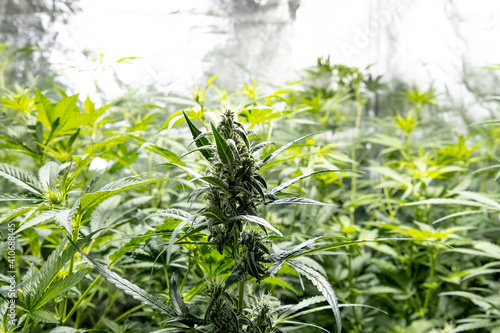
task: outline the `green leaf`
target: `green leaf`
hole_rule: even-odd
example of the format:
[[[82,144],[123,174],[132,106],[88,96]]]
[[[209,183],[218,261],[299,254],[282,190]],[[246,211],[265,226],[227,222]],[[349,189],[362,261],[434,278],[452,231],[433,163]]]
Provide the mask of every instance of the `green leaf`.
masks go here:
[[[173,163],[164,163],[162,164],[155,165],[155,167],[157,166],[166,165],[164,166],[170,165],[175,166],[183,170],[189,174],[195,177],[196,179],[200,179],[205,177],[196,171],[187,167]]]
[[[110,183],[106,185],[99,190],[95,192],[83,195],[80,201],[80,212],[84,213],[94,206],[100,203],[110,197],[125,190],[145,185],[159,182],[167,180],[171,180],[166,178],[158,179],[153,179],[143,180],[138,176],[134,176],[132,177],[125,177]]]
[[[223,224],[226,222],[226,217],[225,217],[223,212],[217,207],[213,206],[215,207],[210,207],[204,210],[200,215],[216,220]]]
[[[297,294],[297,291],[285,281],[276,277],[267,277],[269,278],[261,279],[259,282],[265,283],[271,285],[273,285],[286,288],[292,291],[296,294]],[[255,281],[255,278],[251,280]]]
[[[47,310],[43,309],[38,309],[30,314],[35,321],[38,322],[49,323],[54,324],[58,324],[59,322],[52,313]]]
[[[45,189],[50,190],[54,190],[59,172],[59,166],[57,163],[53,162],[49,162],[43,166],[39,169],[38,175],[40,183],[44,186]]]
[[[25,189],[29,191],[38,195],[42,195],[43,193],[42,185],[39,182],[35,177],[26,171],[5,163],[0,163],[0,176]]]
[[[27,213],[31,211],[32,209],[36,209],[38,207],[36,206],[28,206],[26,207],[21,207],[11,210],[4,214],[0,216],[0,224],[4,222],[12,219],[25,213]]]
[[[50,288],[43,294],[41,299],[37,300],[36,303],[37,303],[36,308],[40,308],[46,303],[55,297],[69,290],[83,279],[92,269],[84,269],[69,275],[50,284]]]
[[[123,143],[129,138],[133,137],[133,136],[129,134],[124,134],[126,135],[122,135],[103,140],[94,144],[87,146],[83,152],[83,155],[87,154],[91,154],[103,148],[111,147],[116,146],[121,143]]]
[[[0,201],[24,201],[41,200],[41,198],[30,194],[14,193],[0,193]]]
[[[117,63],[124,62],[122,61],[131,60],[140,59],[143,57],[124,57],[122,58],[118,60],[117,59]]]
[[[142,147],[156,154],[165,158],[171,162],[174,163],[184,166],[185,165],[176,154],[164,148],[158,146],[151,143],[145,143]]]
[[[72,114],[79,112],[76,104],[78,100],[78,95],[63,97],[54,107],[52,111],[47,114],[50,122],[53,124],[56,120],[56,119],[60,118],[61,130],[67,118]]]
[[[191,218],[183,220],[179,225],[178,223],[177,227],[173,230],[167,249],[167,265],[170,261],[173,245],[175,244],[175,240],[177,236],[177,235],[182,229],[183,228],[191,222],[192,218]]]
[[[406,241],[410,240],[414,241],[423,239],[401,238],[378,238],[376,239],[352,240],[334,243],[325,245],[320,247],[290,255],[286,258],[290,259],[297,258],[303,256],[308,255],[319,252],[331,250],[335,248],[345,247],[350,246],[357,245],[369,242],[384,242],[393,240],[398,241]],[[324,238],[322,239],[331,238],[339,238],[337,237],[318,237],[313,239],[317,239]]]
[[[289,324],[301,327],[311,327],[316,328],[322,331],[329,333],[329,331],[320,326],[314,324],[296,321],[286,320],[278,322],[278,324]],[[309,329],[306,330],[309,332]]]
[[[271,230],[281,237],[283,237],[282,233],[277,229],[270,224],[269,222],[262,218],[256,216],[248,215],[238,215],[240,216],[231,217],[230,220],[235,220],[244,221],[248,222],[255,223],[265,228],[267,228]]]
[[[228,189],[228,184],[223,180],[217,177],[210,176],[200,177],[199,179],[203,180],[210,184],[223,189]]]
[[[332,287],[326,278],[318,272],[303,264],[298,262],[288,261],[288,265],[294,269],[300,274],[304,275],[308,279],[314,284],[327,300],[334,314],[337,326],[338,333],[342,333],[342,325],[338,302],[334,291]]]
[[[329,172],[346,172],[344,171],[357,172],[352,170],[332,169],[325,169],[323,170],[319,170],[308,173],[295,178],[283,183],[276,187],[270,190],[268,193],[273,194],[279,193],[279,192],[300,180],[311,176],[315,174]]]
[[[158,236],[162,236],[165,234],[164,231],[173,229],[178,226],[179,222],[172,220],[166,220],[162,225],[155,227],[155,230],[150,230],[143,234],[133,238],[128,242],[110,255],[108,260],[115,261],[126,253],[132,250],[137,248],[144,242],[148,240],[152,237]],[[174,215],[164,215],[171,217],[175,219],[182,219],[182,217],[177,217]],[[175,210],[174,208],[170,210]]]
[[[51,292],[51,288],[55,278],[74,255],[76,253],[76,249],[71,246],[63,250],[66,243],[65,238],[50,255],[41,267],[39,271],[36,273],[33,264],[23,278],[21,283],[19,286],[23,292],[24,302],[29,310],[34,310],[42,306],[40,303],[43,299],[45,301],[46,294]],[[82,246],[88,242],[91,235],[90,235],[78,241],[78,246]],[[73,281],[73,277],[65,282],[58,284],[58,288],[66,286],[69,283]],[[76,277],[79,277],[82,273]]]
[[[186,308],[184,302],[184,301],[179,291],[179,289],[177,285],[175,273],[174,273],[171,278],[170,284],[169,295],[172,306],[174,310],[178,315],[182,315],[186,312]]]
[[[458,191],[456,193],[463,197],[474,200],[487,206],[489,206],[493,209],[498,210],[500,210],[500,204],[485,195],[481,193],[472,192],[466,191]]]
[[[37,120],[44,125],[47,129],[51,129],[52,120],[51,122],[49,119],[49,114],[52,114],[52,111],[54,107],[52,103],[38,90],[36,90],[35,95],[35,105],[37,113]]]
[[[448,219],[463,216],[476,214],[483,213],[485,212],[482,210],[474,210],[472,211],[464,211],[451,214],[445,216],[434,221],[433,224],[435,224],[443,221]]]
[[[69,234],[72,234],[72,220],[76,212],[76,208],[69,209],[65,208],[58,210],[58,211],[54,216],[55,221],[59,223],[62,227],[64,227]]]
[[[335,206],[338,206],[332,203],[325,203],[317,201],[312,199],[293,197],[288,197],[290,198],[285,198],[272,201],[266,203],[266,205],[272,205],[291,204],[295,204],[314,205]]]
[[[263,166],[275,157],[295,143],[313,135],[314,135],[320,132],[316,132],[309,134],[293,141],[282,146],[266,157],[257,164],[258,168]]]
[[[40,223],[48,221],[54,219],[56,215],[60,213],[62,211],[58,209],[53,209],[55,210],[50,210],[41,212],[40,214],[32,218],[24,223],[19,225],[18,229],[16,230],[15,234],[17,234],[24,230],[34,226]]]
[[[257,151],[269,145],[274,144],[276,143],[272,142],[263,142],[256,145],[250,149],[250,153],[252,154]]]
[[[213,132],[217,148],[218,155],[220,159],[223,164],[229,165],[233,162],[234,158],[233,154],[227,143],[217,130],[215,126],[211,123],[212,132]]]
[[[171,209],[160,210],[150,215],[152,216],[171,217],[169,218],[184,220],[192,217],[192,214],[180,209],[170,208]]]
[[[412,186],[410,178],[407,178],[390,168],[386,167],[368,167],[367,169],[371,171],[373,171],[379,174],[390,178],[395,180],[400,183],[405,185],[406,187],[410,187]]]
[[[190,130],[196,145],[199,149],[201,147],[210,145],[210,143],[208,139],[204,137],[197,138],[199,137],[201,133],[191,121],[183,111],[184,118],[185,118]],[[202,150],[200,150],[200,151],[204,157],[208,160],[213,157],[212,153],[210,150],[204,149]]]
[[[482,203],[481,203],[474,201],[457,199],[445,198],[434,198],[430,199],[413,202],[402,204],[405,206],[412,206],[429,204],[432,205],[437,204],[458,205],[462,205],[480,207],[487,207]]]
[[[154,296],[131,282],[121,277],[117,274],[111,271],[103,265],[94,260],[82,251],[80,249],[77,245],[71,242],[76,250],[81,254],[84,259],[94,266],[94,267],[106,280],[137,300],[149,306],[160,313],[172,316],[173,314],[169,307]]]

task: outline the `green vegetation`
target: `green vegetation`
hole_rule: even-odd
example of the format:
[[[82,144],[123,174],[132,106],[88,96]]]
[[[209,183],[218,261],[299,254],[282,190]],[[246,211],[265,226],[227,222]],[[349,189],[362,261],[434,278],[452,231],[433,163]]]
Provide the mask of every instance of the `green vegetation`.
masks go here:
[[[257,81],[229,92],[217,86],[216,75],[193,93],[193,101],[175,95],[156,100],[154,96],[129,95],[102,106],[60,90],[37,90],[37,85],[3,84],[0,99],[0,179],[1,284],[0,326],[1,332],[244,332],[253,333],[290,332],[500,332],[500,221],[498,148],[500,133],[494,110],[491,119],[468,122],[472,115],[444,110],[437,91],[393,87],[359,69],[333,64],[321,58],[302,81],[262,93]],[[15,326],[9,325],[9,265],[14,261],[17,294]],[[7,255],[12,244],[9,233],[16,234],[15,257]]]

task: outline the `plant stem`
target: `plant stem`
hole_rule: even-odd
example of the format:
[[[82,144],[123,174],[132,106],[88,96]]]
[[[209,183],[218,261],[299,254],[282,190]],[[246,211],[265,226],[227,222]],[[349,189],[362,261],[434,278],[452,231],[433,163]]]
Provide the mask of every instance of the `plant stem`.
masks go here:
[[[22,333],[26,333],[27,331],[27,329],[29,325],[30,317],[28,316],[26,320],[23,328]]]
[[[81,222],[81,215],[77,214],[75,218],[75,220],[73,232],[71,238],[74,243],[76,243],[78,239],[80,222]],[[67,308],[68,296],[67,298],[68,293],[66,293],[66,296],[61,304],[60,313],[62,317],[63,318],[67,318],[66,314]],[[68,276],[72,274],[73,270],[74,263],[74,259],[75,255],[74,255],[72,256],[71,256],[69,265]]]
[[[98,275],[76,302],[71,310],[65,318],[64,317],[63,324],[72,316],[72,315],[78,308],[78,307],[92,289],[99,280],[100,280],[101,276],[102,275]]]
[[[431,295],[434,290],[434,286],[428,286],[424,302],[422,316],[425,316],[428,310],[428,307]],[[435,265],[436,253],[432,249],[429,254],[430,258],[430,269],[429,276],[431,279],[434,277],[435,269]]]
[[[244,305],[244,292],[245,280],[238,282],[239,292],[238,305],[240,313],[243,313]]]
[[[140,304],[135,307],[129,310],[122,314],[113,321],[117,322],[128,315],[140,309],[143,305],[144,304]]]
[[[354,130],[353,137],[353,141],[358,137],[359,133],[361,118],[362,113],[364,105],[360,95],[359,86],[356,90],[356,97],[357,111]],[[357,189],[357,178],[355,174],[351,177],[351,203],[354,202]],[[350,208],[350,212],[351,224],[354,225],[355,223],[355,204]],[[356,148],[354,144],[351,151],[351,159],[356,163]],[[357,164],[352,162],[352,170],[357,172]]]
[[[165,277],[166,281],[167,289],[170,290],[170,285],[168,272],[167,265],[165,264],[163,265]]]

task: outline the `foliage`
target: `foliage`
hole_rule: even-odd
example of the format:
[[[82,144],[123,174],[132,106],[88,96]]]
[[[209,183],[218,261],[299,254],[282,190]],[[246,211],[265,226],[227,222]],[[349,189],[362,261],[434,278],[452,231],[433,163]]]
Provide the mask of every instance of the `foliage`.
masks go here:
[[[8,226],[16,225],[17,329],[7,325],[6,305],[0,306],[2,332],[260,332],[316,331],[359,332],[500,332],[499,287],[500,266],[498,185],[500,133],[496,116],[481,123],[459,123],[470,118],[440,111],[441,96],[433,90],[399,89],[367,74],[366,70],[331,64],[329,59],[320,59],[301,81],[276,89],[266,89],[255,81],[234,92],[216,86],[216,75],[193,93],[193,101],[174,95],[155,102],[156,96],[129,95],[99,107],[89,99],[59,91],[60,97],[22,84],[6,87],[0,98],[0,151],[2,272],[7,263]],[[0,274],[1,296],[5,300],[10,280]],[[168,101],[170,110],[181,104],[184,109],[163,112],[162,102]],[[384,101],[376,111],[374,100]],[[222,111],[213,110],[222,103]]]

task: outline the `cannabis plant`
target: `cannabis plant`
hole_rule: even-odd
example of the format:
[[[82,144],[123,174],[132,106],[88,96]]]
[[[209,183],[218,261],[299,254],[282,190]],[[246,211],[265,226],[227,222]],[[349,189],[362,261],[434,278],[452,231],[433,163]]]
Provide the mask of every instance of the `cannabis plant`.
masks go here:
[[[83,256],[96,267],[107,280],[166,316],[163,322],[167,327],[157,332],[242,332],[260,333],[282,332],[282,325],[314,325],[290,320],[300,315],[303,308],[326,300],[333,311],[337,325],[337,331],[341,332],[341,322],[337,298],[328,280],[314,268],[317,264],[311,259],[302,261],[302,256],[323,250],[353,244],[349,242],[338,244],[328,242],[328,237],[315,237],[289,250],[282,250],[273,242],[283,234],[259,214],[259,205],[305,204],[328,205],[314,200],[295,197],[278,198],[278,194],[297,181],[317,173],[326,172],[338,172],[343,170],[317,170],[288,181],[270,189],[260,173],[259,169],[286,149],[306,136],[284,145],[261,160],[256,157],[256,151],[272,143],[251,143],[249,138],[251,134],[237,119],[237,112],[225,107],[221,113],[218,125],[211,124],[211,131],[202,132],[184,115],[197,148],[192,151],[199,151],[209,164],[204,174],[178,164],[167,163],[167,166],[177,166],[192,175],[202,186],[191,193],[190,200],[197,201],[202,197],[206,205],[194,214],[178,209],[165,209],[154,214],[179,221],[172,231],[166,250],[168,264],[177,245],[196,245],[195,253],[206,256],[213,249],[221,259],[216,275],[208,272],[195,287],[184,295],[193,301],[187,302],[181,293],[185,280],[179,288],[175,274],[169,280],[169,303],[165,304],[152,295],[114,273],[82,252]],[[257,286],[261,282],[265,282],[281,272],[291,273],[308,278],[324,296],[314,297],[295,305],[282,305],[277,298]],[[326,307],[321,307],[302,312],[309,313]],[[198,259],[199,265],[204,268],[203,259]]]

